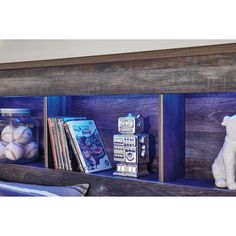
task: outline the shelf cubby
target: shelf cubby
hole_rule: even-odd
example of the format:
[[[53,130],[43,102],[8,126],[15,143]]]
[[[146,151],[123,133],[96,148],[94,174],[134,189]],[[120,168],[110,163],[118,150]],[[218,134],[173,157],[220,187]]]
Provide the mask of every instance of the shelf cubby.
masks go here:
[[[231,93],[204,93],[186,94],[185,97],[185,154],[186,176],[191,178],[210,179],[214,178],[212,177],[211,167],[214,161],[223,145],[226,132],[225,128],[221,124],[225,115],[231,116],[236,114],[236,93]]]
[[[113,160],[113,135],[118,133],[118,118],[122,116],[126,116],[130,113],[135,114],[140,114],[144,117],[145,123],[144,132],[149,134],[150,150],[149,149],[150,161],[148,168],[150,172],[157,176],[158,174],[158,130],[159,126],[158,122],[159,118],[159,96],[155,94],[130,94],[128,95],[107,95],[85,96],[52,96],[47,97],[47,112],[48,116],[79,116],[94,120],[103,141],[110,160],[114,168],[115,164]],[[47,166],[53,168],[52,156],[50,152],[47,159],[48,161]],[[112,175],[111,171],[99,173],[102,175],[104,174]],[[49,147],[50,143],[48,143]]]
[[[125,115],[130,112],[136,114],[140,113],[144,116],[146,124],[145,131],[150,134],[150,152],[151,164],[149,167],[152,173],[148,176],[140,178],[140,180],[180,183],[187,185],[204,185],[209,187],[214,185],[211,170],[211,166],[224,141],[225,132],[224,128],[220,125],[222,120],[225,115],[233,115],[236,103],[235,97],[235,93],[197,93],[195,94],[167,94],[157,95],[153,94],[119,95],[74,96],[61,96],[47,97],[48,106],[48,114],[53,115],[85,116],[89,119],[94,119],[100,132],[111,161],[113,163],[113,152],[112,137],[117,131],[117,118]],[[103,176],[112,176],[112,171],[104,171],[96,174]]]
[[[79,183],[90,183],[89,195],[96,196],[163,196],[169,195],[182,196],[236,196],[236,192],[225,189],[219,189],[214,186],[214,182],[211,172],[211,166],[224,141],[225,129],[220,124],[224,116],[235,114],[236,101],[235,97],[236,93],[235,73],[236,61],[236,44],[229,44],[201,47],[110,55],[90,57],[4,64],[0,64],[0,106],[4,107],[16,105],[34,107],[40,120],[42,152],[45,164],[40,163],[21,165],[0,164],[0,180],[52,185],[67,185]],[[53,170],[53,163],[47,131],[47,116],[84,116],[95,121],[112,162],[112,137],[117,131],[117,118],[130,113],[139,113],[144,116],[146,123],[146,130],[151,136],[150,149],[151,163],[149,167],[151,171],[149,176],[137,179],[113,176],[111,171],[101,172],[90,174],[69,171]],[[3,96],[19,96],[13,98]]]

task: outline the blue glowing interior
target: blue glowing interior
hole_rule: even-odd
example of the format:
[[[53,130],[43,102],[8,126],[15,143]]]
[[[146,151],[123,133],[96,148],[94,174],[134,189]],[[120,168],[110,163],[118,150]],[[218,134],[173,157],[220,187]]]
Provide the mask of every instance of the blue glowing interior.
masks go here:
[[[130,95],[111,95],[77,96],[51,96],[47,97],[47,110],[45,110],[44,103],[44,97],[34,96],[36,97],[0,97],[0,108],[30,108],[34,116],[39,120],[40,126],[40,142],[43,149],[43,137],[44,115],[51,116],[85,116],[89,119],[95,120],[109,155],[112,156],[112,136],[117,133],[117,121],[120,116],[126,116],[128,113],[141,114],[145,117],[145,132],[150,133],[150,154],[153,164],[153,171],[157,173],[158,167],[158,142],[159,108],[159,95],[153,94],[134,94]],[[202,94],[196,93],[194,94],[185,94],[185,154],[186,176],[193,178],[208,178],[211,173],[210,165],[216,156],[223,142],[225,134],[225,128],[220,125],[225,115],[232,115],[236,114],[236,93],[206,93]]]

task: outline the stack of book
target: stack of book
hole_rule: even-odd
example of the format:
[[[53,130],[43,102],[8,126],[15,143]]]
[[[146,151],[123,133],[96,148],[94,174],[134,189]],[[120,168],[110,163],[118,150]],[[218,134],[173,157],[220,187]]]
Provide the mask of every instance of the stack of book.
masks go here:
[[[78,170],[85,173],[90,173],[105,170],[113,168],[112,167],[107,154],[103,143],[95,124],[94,120],[88,120],[84,117],[48,117],[48,124],[50,137],[54,164],[55,169],[70,170]]]

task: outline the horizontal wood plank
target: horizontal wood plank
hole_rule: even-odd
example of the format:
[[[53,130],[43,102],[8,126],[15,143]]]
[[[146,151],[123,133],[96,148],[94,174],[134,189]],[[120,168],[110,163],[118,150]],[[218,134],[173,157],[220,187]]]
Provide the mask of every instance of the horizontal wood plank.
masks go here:
[[[64,186],[86,183],[90,185],[88,193],[89,196],[236,196],[236,191],[223,190],[212,187],[210,188],[204,187],[191,186],[179,183],[172,184],[168,183],[151,182],[125,178],[119,178],[107,177],[96,175],[90,175],[78,172],[62,171],[57,171],[48,169],[5,164],[0,164],[0,179],[4,181],[19,182],[33,184]]]
[[[0,89],[0,95],[29,96],[68,95],[83,95],[106,94],[136,94],[140,93],[144,94],[149,93],[187,93],[210,92],[231,92],[236,91],[236,52],[232,53],[235,45],[230,45],[225,52],[221,51],[213,50],[205,48],[205,54],[193,55],[178,57],[149,58],[144,57],[139,60],[132,59],[108,62],[100,62],[89,64],[79,64],[59,66],[50,66],[52,67],[43,66],[34,68],[22,69],[1,70],[0,73],[1,84]],[[228,52],[232,48],[231,54]]]

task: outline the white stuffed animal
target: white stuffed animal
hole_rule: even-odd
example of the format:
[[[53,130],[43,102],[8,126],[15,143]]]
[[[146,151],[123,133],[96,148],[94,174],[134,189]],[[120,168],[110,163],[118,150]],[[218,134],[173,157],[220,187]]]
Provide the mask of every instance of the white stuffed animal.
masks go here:
[[[215,185],[220,188],[226,188],[226,187],[231,190],[236,190],[235,174],[236,168],[236,115],[232,116],[225,116],[222,123],[221,124],[226,127],[226,132],[225,141],[219,153],[212,166],[212,172],[215,179]]]

